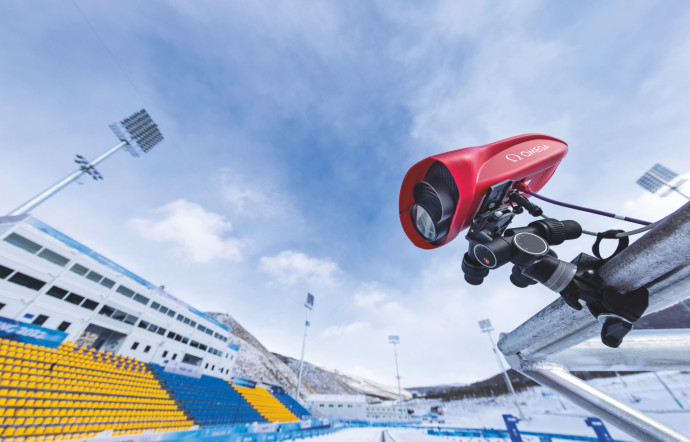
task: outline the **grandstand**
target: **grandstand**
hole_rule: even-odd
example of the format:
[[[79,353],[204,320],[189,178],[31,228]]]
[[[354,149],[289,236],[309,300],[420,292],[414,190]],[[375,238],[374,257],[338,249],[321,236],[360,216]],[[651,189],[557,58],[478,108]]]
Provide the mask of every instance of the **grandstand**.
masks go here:
[[[153,431],[176,431],[189,429],[193,424],[144,364],[127,357],[68,344],[52,349],[10,340],[0,340],[0,410],[3,429],[1,435],[4,441],[11,437],[16,441],[25,437],[49,441],[91,437],[105,430],[112,430],[112,435],[134,434],[149,429]]]
[[[233,378],[233,370],[238,347],[233,341],[232,329],[199,311],[142,278],[31,216],[23,215],[14,217],[0,217],[0,442],[37,442],[184,431],[189,431],[254,424],[295,423],[300,432],[300,419],[310,419],[311,415],[279,386],[265,388],[250,381]]]
[[[267,422],[267,420],[239,394],[235,391],[227,381],[205,375],[198,379],[172,373],[167,373],[159,366],[153,366],[154,371],[159,375],[161,380],[198,425],[210,426],[259,422]]]
[[[238,385],[231,385],[231,387],[239,393],[253,408],[257,410],[264,419],[270,422],[294,422],[300,419],[279,401],[266,389],[262,387],[250,387]]]

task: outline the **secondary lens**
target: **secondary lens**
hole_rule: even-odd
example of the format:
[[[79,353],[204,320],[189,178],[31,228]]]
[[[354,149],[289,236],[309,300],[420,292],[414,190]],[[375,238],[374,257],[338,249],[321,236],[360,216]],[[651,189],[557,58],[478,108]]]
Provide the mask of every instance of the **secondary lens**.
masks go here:
[[[435,240],[437,235],[434,221],[429,213],[421,206],[415,203],[411,208],[411,216],[415,224],[417,230],[427,241],[431,242]]]

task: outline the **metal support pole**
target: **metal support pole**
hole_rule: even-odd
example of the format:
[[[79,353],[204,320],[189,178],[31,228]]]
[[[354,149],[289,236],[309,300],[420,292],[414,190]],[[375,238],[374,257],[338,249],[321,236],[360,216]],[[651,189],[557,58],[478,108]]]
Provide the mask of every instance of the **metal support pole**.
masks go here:
[[[89,170],[113,154],[128,143],[127,141],[123,141],[116,145],[83,167],[67,176],[60,181],[50,187],[15,209],[6,216],[15,216],[25,214],[77,179]]]
[[[403,419],[402,410],[402,401],[401,388],[399,371],[397,353],[397,343],[393,341],[395,359],[396,367],[396,375],[398,387],[399,397],[399,406],[398,410],[400,417],[401,421]]]
[[[622,383],[623,387],[627,388],[627,384],[618,371],[615,371],[615,374],[618,380]]]
[[[640,440],[652,442],[660,442],[679,441],[690,442],[690,438],[603,393],[574,376],[561,366],[551,363],[533,363],[521,359],[519,354],[507,357],[508,361],[512,367],[542,385],[549,387],[583,408],[613,424],[630,435]]]
[[[301,356],[299,368],[298,381],[296,397],[297,400],[300,401],[300,396],[301,382],[303,370],[303,365],[305,349],[307,333],[307,330],[309,326],[309,322],[308,319],[310,310],[311,309],[307,308],[307,312],[305,322],[303,341]]]
[[[653,372],[653,373],[657,379],[663,386],[676,403],[681,409],[684,409],[684,407],[677,397],[676,397],[668,386],[662,379],[656,371]]]
[[[634,330],[629,333],[624,342],[619,348],[610,348],[601,343],[600,338],[594,338],[555,354],[547,356],[544,360],[556,363],[572,371],[641,371],[686,370],[690,363],[690,329],[661,329],[659,330]],[[534,361],[531,357],[522,357]]]
[[[503,365],[495,345],[490,331],[486,331],[491,343],[492,350],[496,358],[496,360],[503,375],[507,386],[509,390],[513,397],[515,405],[518,410],[519,415],[521,420],[530,420],[523,411],[520,405],[519,400],[510,380],[506,370]]]

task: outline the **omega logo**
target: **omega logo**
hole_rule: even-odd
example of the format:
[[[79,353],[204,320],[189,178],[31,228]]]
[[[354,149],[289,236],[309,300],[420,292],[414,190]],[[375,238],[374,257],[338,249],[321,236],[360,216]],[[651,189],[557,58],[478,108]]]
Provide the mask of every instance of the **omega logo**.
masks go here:
[[[530,157],[546,150],[551,147],[547,145],[539,145],[532,148],[522,151],[518,153],[507,154],[505,158],[514,163]]]

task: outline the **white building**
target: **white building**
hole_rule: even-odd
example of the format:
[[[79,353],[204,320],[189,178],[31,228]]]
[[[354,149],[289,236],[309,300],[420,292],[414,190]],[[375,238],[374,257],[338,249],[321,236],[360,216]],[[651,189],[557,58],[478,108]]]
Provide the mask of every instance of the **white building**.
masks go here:
[[[397,401],[393,402],[389,402],[372,404],[368,404],[366,414],[368,420],[379,420],[392,421],[410,419],[411,417],[404,406],[400,407]]]
[[[375,403],[369,404],[365,395],[340,395],[314,394],[307,397],[306,401],[308,410],[315,414],[330,418],[352,420],[373,420],[392,421],[409,419],[411,418],[404,406],[402,408],[398,406],[398,402]]]
[[[365,395],[340,395],[318,394],[311,394],[306,399],[307,408],[311,413],[329,418],[363,420],[367,419],[367,403]]]
[[[238,347],[230,341],[231,329],[173,296],[139,276],[29,215],[0,217],[0,317],[62,331],[67,334],[66,340],[100,349],[134,357],[143,362],[151,362],[164,365],[170,361],[194,365],[205,374],[226,379],[231,379]]]

